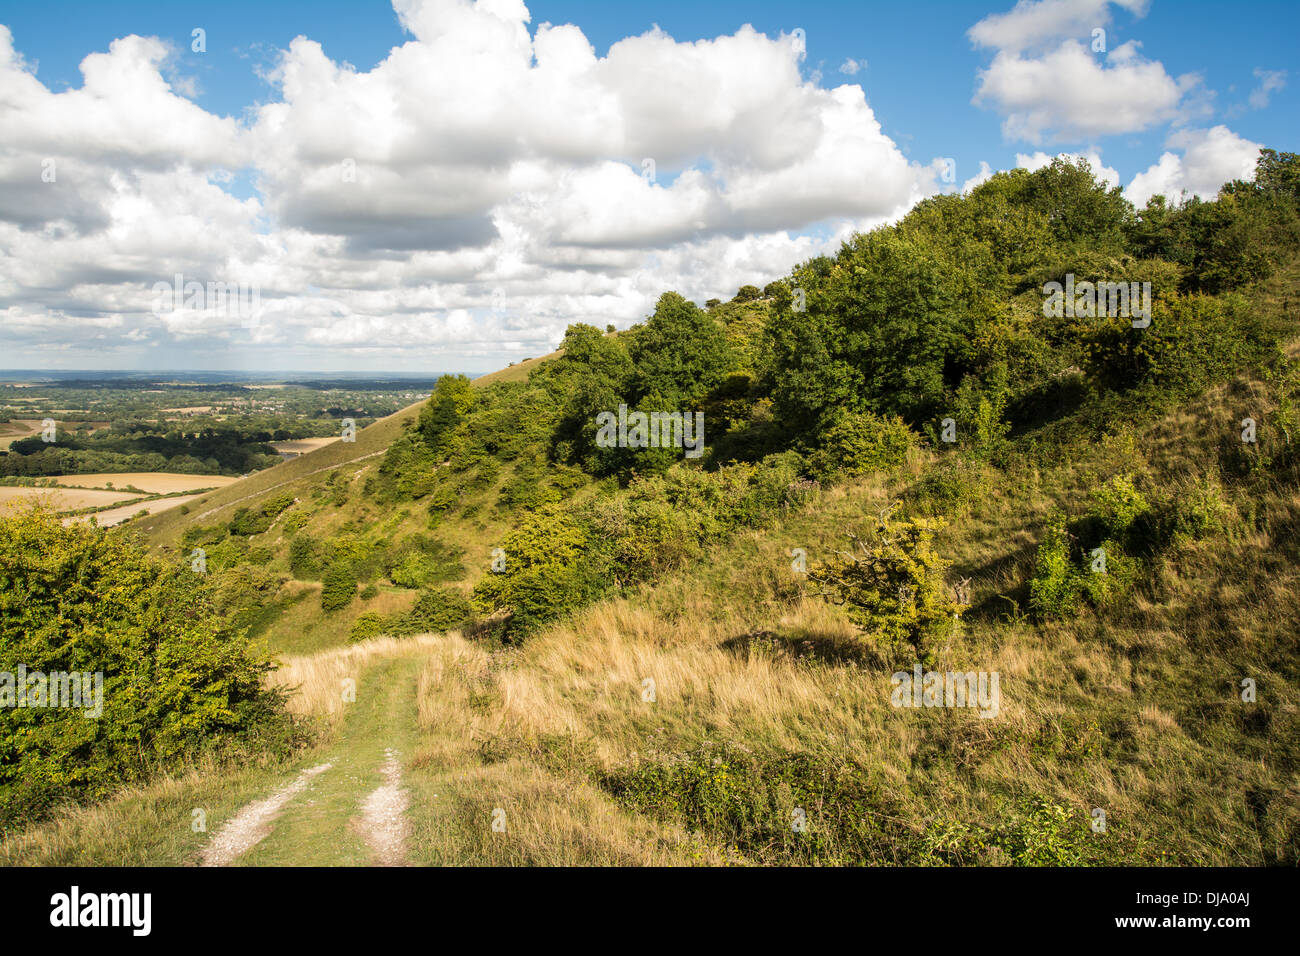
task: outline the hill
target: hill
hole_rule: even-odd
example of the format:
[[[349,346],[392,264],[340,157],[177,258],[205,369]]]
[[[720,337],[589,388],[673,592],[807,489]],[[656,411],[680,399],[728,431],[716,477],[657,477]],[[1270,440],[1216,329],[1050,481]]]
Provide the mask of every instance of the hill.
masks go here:
[[[900,864],[1291,864],[1300,859],[1300,622],[1292,595],[1300,582],[1300,370],[1291,313],[1300,293],[1296,157],[1263,156],[1257,184],[1228,184],[1216,202],[1135,210],[1081,165],[998,175],[966,197],[940,197],[777,282],[703,309],[667,292],[644,323],[618,336],[573,325],[557,353],[495,379],[441,378],[428,402],[360,431],[353,449],[335,444],[210,495],[202,506],[138,522],[165,561],[186,566],[201,548],[214,608],[284,664],[269,686],[291,689],[287,709],[316,728],[314,741],[293,755],[223,775],[203,766],[9,837],[4,855],[39,862],[151,861],[334,862]],[[706,441],[666,448],[597,440],[598,415],[618,409],[704,414]],[[1048,290],[1080,280],[1149,283],[1146,314],[1052,313]],[[175,813],[204,806],[212,833],[179,832]]]

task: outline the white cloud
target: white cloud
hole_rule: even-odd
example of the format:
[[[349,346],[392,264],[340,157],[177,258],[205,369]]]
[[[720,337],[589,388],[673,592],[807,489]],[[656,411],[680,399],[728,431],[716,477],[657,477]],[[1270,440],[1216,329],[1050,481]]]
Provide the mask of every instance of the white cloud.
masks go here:
[[[408,360],[443,368],[471,360],[492,368],[507,347],[535,354],[555,344],[569,321],[627,324],[647,314],[659,292],[673,287],[699,300],[780,275],[795,262],[834,248],[849,231],[888,220],[937,189],[934,168],[909,161],[884,133],[857,84],[826,90],[800,77],[801,44],[796,36],[765,37],[746,25],[731,36],[680,43],[658,29],[617,42],[600,58],[576,25],[530,25],[529,12],[516,0],[394,0],[395,11],[411,38],[366,72],[333,61],[308,37],[294,39],[271,74],[280,94],[244,123],[204,112],[168,82],[168,50],[154,38],[128,37],[83,60],[84,86],[56,94],[45,87],[16,53],[8,30],[0,26],[0,253],[0,343],[31,349],[30,329],[40,328],[50,351],[84,343],[106,353],[128,341],[217,351],[242,342],[301,355],[333,346]],[[260,325],[250,331],[210,313],[151,314],[150,287],[178,272],[198,280],[258,282],[264,309]],[[255,186],[255,198],[240,200],[225,190],[233,172]],[[56,158],[57,182],[40,183],[44,157]]]
[[[997,51],[989,67],[978,72],[978,86],[973,102],[996,109],[1002,116],[1005,137],[1037,144],[1046,141],[1082,141],[1100,136],[1135,132],[1204,113],[1199,76],[1193,74],[1171,77],[1160,62],[1142,58],[1137,40],[1114,47],[1093,47],[1092,32],[1109,22],[1111,1],[1139,16],[1145,14],[1146,0],[1021,0],[1012,11],[980,20],[968,33],[974,43]]]
[[[1002,14],[992,14],[977,23],[968,31],[968,35],[976,45],[1011,52],[1018,52],[1050,45],[1064,37],[1091,36],[1094,29],[1107,27],[1111,21],[1110,0],[1018,0],[1014,9]],[[1150,0],[1112,0],[1116,5],[1139,17],[1145,16]]]
[[[1127,197],[1137,206],[1143,207],[1151,196],[1159,194],[1176,201],[1186,194],[1208,199],[1213,198],[1224,183],[1237,179],[1253,181],[1256,163],[1261,145],[1240,137],[1223,125],[1208,129],[1179,131],[1168,138],[1165,146],[1182,150],[1182,155],[1167,150],[1147,171],[1137,174],[1126,190]]]
[[[853,76],[862,70],[866,69],[868,65],[867,59],[855,60],[851,58],[846,58],[844,62],[839,68],[839,72],[846,75]]]
[[[1264,109],[1269,105],[1271,93],[1282,90],[1285,86],[1288,74],[1287,70],[1268,70],[1256,68],[1253,75],[1260,81],[1260,85],[1250,93],[1248,100],[1251,107],[1255,109]]]

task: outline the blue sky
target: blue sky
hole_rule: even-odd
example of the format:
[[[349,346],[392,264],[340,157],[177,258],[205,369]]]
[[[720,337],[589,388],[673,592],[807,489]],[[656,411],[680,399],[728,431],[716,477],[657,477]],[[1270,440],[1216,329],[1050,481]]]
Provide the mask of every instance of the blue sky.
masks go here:
[[[69,256],[66,272],[0,297],[10,312],[10,367],[160,366],[341,368],[486,370],[546,349],[570,320],[630,322],[644,314],[656,288],[671,285],[698,299],[778,275],[822,241],[888,218],[927,190],[961,187],[982,168],[1006,169],[1037,153],[1093,153],[1116,181],[1135,192],[1181,188],[1203,193],[1256,144],[1299,151],[1294,39],[1300,32],[1300,5],[1286,2],[1216,4],[1186,0],[1042,0],[1077,15],[1075,26],[1011,45],[1005,29],[989,27],[993,42],[973,43],[971,27],[1016,5],[958,0],[933,3],[531,2],[526,30],[535,39],[542,23],[577,25],[600,59],[616,44],[657,26],[678,44],[645,51],[672,71],[686,44],[734,35],[746,23],[775,42],[799,28],[807,39],[797,78],[826,90],[853,83],[866,95],[852,122],[878,122],[886,152],[842,153],[843,164],[864,163],[865,190],[888,181],[870,201],[812,195],[781,203],[779,176],[742,197],[733,185],[756,168],[793,160],[719,155],[735,143],[746,106],[720,118],[715,143],[671,128],[590,147],[579,160],[566,156],[564,125],[582,111],[559,112],[550,132],[540,128],[503,181],[486,187],[481,207],[456,201],[478,185],[466,181],[430,206],[445,228],[437,238],[408,223],[400,201],[384,206],[394,184],[419,195],[453,167],[429,168],[422,179],[395,158],[348,209],[300,182],[320,173],[323,147],[303,120],[296,140],[274,164],[264,161],[273,105],[286,99],[276,69],[298,35],[319,43],[325,58],[365,76],[404,42],[436,48],[440,30],[464,31],[458,49],[485,44],[473,67],[491,85],[492,57],[508,55],[509,36],[483,27],[479,11],[453,22],[445,0],[418,37],[385,2],[173,2],[24,4],[0,12],[17,53],[44,90],[33,104],[82,87],[81,60],[132,34],[164,40],[172,55],[118,50],[117,59],[151,63],[172,88],[156,114],[160,125],[198,130],[207,144],[231,136],[228,161],[219,148],[188,150],[172,142],[101,145],[94,157],[105,193],[92,192],[90,169],[66,204],[86,215],[69,228],[25,209],[8,217],[18,228],[7,242],[0,200],[0,273],[40,254],[32,236],[44,228],[53,254]],[[64,295],[32,301],[55,281],[86,283],[92,248],[113,274],[170,277],[179,262],[199,271],[238,268],[263,285],[263,299],[296,303],[309,294],[316,326],[280,334],[273,317],[253,333],[141,316],[125,290],[103,288],[78,307]],[[1058,75],[1057,45],[1088,42],[1089,17],[1104,24],[1108,52],[1136,40],[1127,57],[1095,58],[1107,71],[1151,70],[1177,94],[1136,107],[1132,122],[1108,122],[1105,104],[1075,104],[1068,88],[1037,102],[1016,69]],[[151,256],[139,242],[96,244],[88,237],[119,214],[125,172],[143,201],[149,173],[161,165],[202,178],[186,184],[196,220],[215,215],[185,254]],[[293,55],[312,85],[291,111],[328,127],[331,102],[339,103],[339,155],[362,151],[378,136],[368,91],[347,99],[350,80],[326,77],[302,50]],[[637,163],[632,149],[662,149],[661,178],[643,198],[656,206],[625,235],[599,219],[608,203],[640,203],[603,163]],[[772,138],[809,135],[790,110],[854,110],[787,85],[791,107],[772,116]],[[506,194],[526,179],[537,196],[546,175],[565,179],[567,193],[533,200],[533,207],[589,210],[571,220],[511,207]],[[773,71],[764,49],[726,53],[718,61],[766,83]],[[59,314],[90,321],[98,344],[40,336]],[[280,288],[252,259],[299,265],[299,288]],[[689,131],[709,109],[681,94],[645,116],[678,108]],[[210,244],[213,228],[240,229],[241,251],[226,256]],[[955,160],[956,185],[936,184],[925,168],[944,156]],[[31,157],[62,154],[28,117]],[[203,195],[206,182],[232,197],[230,209],[217,211]],[[102,95],[147,102],[122,79]],[[429,142],[437,144],[442,104],[429,105]],[[367,294],[385,284],[410,291],[405,299]],[[12,140],[0,155],[16,164],[29,153]],[[982,78],[997,57],[1017,62],[1005,72]],[[206,52],[190,50],[194,27],[206,30]],[[1079,132],[1056,121],[1077,107]],[[636,110],[636,89],[613,91]],[[916,168],[905,183],[899,157]],[[675,224],[663,209],[688,209]],[[394,313],[422,319],[392,325]],[[80,249],[62,235],[87,236]],[[730,264],[707,271],[700,260]],[[751,153],[769,147],[755,136]],[[318,246],[302,252],[304,235]]]
[[[1027,144],[1005,141],[996,114],[972,105],[976,70],[988,62],[988,53],[975,49],[965,33],[977,20],[1015,5],[966,0],[778,3],[759,0],[658,0],[651,4],[538,0],[529,4],[533,26],[544,22],[577,24],[602,55],[614,42],[658,26],[678,40],[697,40],[732,33],[745,22],[770,35],[803,27],[808,45],[805,76],[820,70],[823,86],[860,82],[886,133],[911,157],[953,156],[964,180],[985,160],[996,169],[1010,167]],[[407,39],[390,4],[381,0],[178,2],[107,3],[75,1],[50,6],[18,4],[0,16],[14,31],[17,48],[39,64],[39,77],[54,89],[81,85],[78,64],[88,52],[105,50],[113,39],[131,33],[168,38],[184,52],[197,25],[208,31],[208,56],[186,56],[186,68],[200,83],[196,101],[212,112],[236,116],[275,93],[258,75],[297,34],[319,40],[329,57],[368,69]],[[1264,110],[1249,109],[1248,95],[1259,86],[1255,69],[1287,69],[1296,59],[1296,37],[1300,35],[1300,3],[1282,0],[1227,4],[1205,0],[1156,0],[1143,18],[1118,9],[1108,37],[1115,44],[1137,38],[1145,55],[1162,61],[1172,75],[1198,71],[1215,94],[1216,117],[1248,139],[1288,151],[1300,150],[1300,77],[1293,77]],[[1163,128],[1152,132],[1100,139],[1104,158],[1126,181],[1149,165],[1162,146]],[[867,61],[866,69],[851,77],[839,71],[846,60]],[[1077,140],[1055,144],[1069,150],[1093,144]]]

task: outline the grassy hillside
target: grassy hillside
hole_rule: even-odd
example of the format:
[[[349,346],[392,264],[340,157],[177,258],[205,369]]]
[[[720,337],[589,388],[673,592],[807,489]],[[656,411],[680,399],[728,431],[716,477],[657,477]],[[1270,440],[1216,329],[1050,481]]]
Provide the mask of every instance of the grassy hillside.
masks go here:
[[[185,800],[209,800],[214,827],[281,791],[289,807],[241,863],[358,863],[390,852],[411,863],[1065,864],[1297,864],[1300,855],[1300,499],[1300,367],[1292,311],[1300,296],[1300,198],[1264,159],[1259,186],[1233,184],[1213,203],[1137,211],[1078,166],[999,175],[967,197],[943,197],[768,286],[703,310],[668,292],[645,323],[617,336],[573,325],[557,353],[479,380],[445,376],[428,401],[336,444],[214,493],[188,511],[138,521],[165,562],[184,567],[201,548],[213,607],[283,663],[267,681],[316,735],[305,749],[217,783],[209,771],[133,786],[102,807],[73,811],[5,840],[3,855],[28,862],[199,861],[210,841],[163,832]],[[698,459],[678,449],[610,447],[593,439],[595,415],[623,404],[652,411],[701,410],[708,431]],[[1074,273],[1152,282],[1151,319],[1050,316],[1043,287]],[[978,705],[901,706],[895,685],[914,670],[997,676],[999,695]],[[367,837],[368,807],[401,794],[400,830]]]

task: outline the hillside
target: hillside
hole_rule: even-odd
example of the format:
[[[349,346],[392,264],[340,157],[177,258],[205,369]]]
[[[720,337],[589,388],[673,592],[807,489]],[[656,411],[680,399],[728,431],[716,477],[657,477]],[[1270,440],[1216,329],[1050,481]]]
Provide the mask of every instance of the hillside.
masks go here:
[[[1297,162],[1283,156],[1281,173],[1261,160],[1260,186],[1232,185],[1216,203],[1136,211],[1079,165],[998,175],[967,197],[942,197],[769,285],[703,309],[667,292],[643,325],[617,335],[573,325],[556,353],[475,381],[446,375],[428,400],[327,447],[132,526],[182,578],[200,548],[213,608],[282,664],[268,679],[312,738],[223,772],[219,753],[7,837],[0,852],[10,863],[743,864],[1296,865],[1300,854],[1300,476],[1300,369],[1292,311],[1300,296],[1300,194],[1274,187]],[[609,446],[592,438],[597,414],[618,407],[702,410],[708,431],[698,459],[676,449]],[[1050,316],[1045,289],[1076,273],[1152,283],[1149,329],[1125,316]],[[994,696],[944,701],[944,674],[996,679]],[[940,675],[939,700],[897,691],[916,671]],[[205,808],[205,831],[176,826],[195,807]]]

